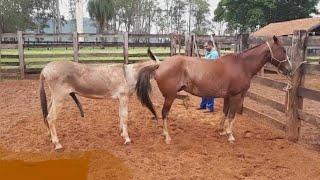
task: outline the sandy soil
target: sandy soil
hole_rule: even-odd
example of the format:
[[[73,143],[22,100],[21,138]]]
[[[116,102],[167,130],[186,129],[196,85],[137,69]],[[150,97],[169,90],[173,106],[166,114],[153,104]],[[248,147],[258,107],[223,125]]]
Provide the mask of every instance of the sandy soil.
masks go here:
[[[0,146],[2,150],[0,154],[0,163],[6,162],[17,159],[21,159],[25,161],[35,161],[55,159],[73,154],[84,154],[88,152],[94,153],[90,157],[87,175],[88,179],[143,179],[258,179],[320,179],[320,155],[318,151],[301,144],[296,144],[286,141],[283,133],[274,129],[258,123],[248,114],[239,115],[234,127],[236,143],[231,146],[227,141],[226,137],[220,137],[217,132],[217,113],[208,114],[196,110],[200,98],[192,97],[189,109],[185,108],[179,100],[175,101],[169,116],[170,131],[173,142],[169,145],[165,144],[162,135],[161,122],[157,125],[150,120],[152,116],[137,100],[135,96],[130,98],[129,125],[129,134],[134,143],[127,146],[123,145],[123,139],[119,136],[118,121],[118,102],[110,99],[100,100],[95,100],[80,98],[85,112],[85,118],[81,118],[71,98],[67,100],[57,122],[57,132],[65,152],[56,153],[46,133],[41,114],[37,90],[38,86],[38,80],[6,80],[0,82]],[[154,88],[153,100],[159,115],[161,110],[162,99],[158,91]],[[218,100],[216,111],[221,111],[221,100]],[[106,155],[95,153],[102,150]]]

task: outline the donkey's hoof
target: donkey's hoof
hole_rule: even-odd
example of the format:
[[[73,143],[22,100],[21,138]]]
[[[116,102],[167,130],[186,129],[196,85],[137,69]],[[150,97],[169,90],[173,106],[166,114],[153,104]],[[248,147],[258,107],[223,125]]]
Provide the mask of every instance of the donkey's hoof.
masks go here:
[[[167,138],[166,137],[165,142],[167,145],[171,144],[171,138]]]
[[[231,134],[230,133],[228,140],[230,144],[234,144],[235,140],[234,136]]]
[[[60,143],[56,143],[55,146],[55,151],[58,151],[59,152],[63,150],[63,148],[61,144]]]
[[[128,145],[131,144],[131,140],[130,139],[126,139],[128,140],[125,140],[124,145]]]
[[[225,131],[219,133],[220,136],[224,136],[227,135],[227,132]]]

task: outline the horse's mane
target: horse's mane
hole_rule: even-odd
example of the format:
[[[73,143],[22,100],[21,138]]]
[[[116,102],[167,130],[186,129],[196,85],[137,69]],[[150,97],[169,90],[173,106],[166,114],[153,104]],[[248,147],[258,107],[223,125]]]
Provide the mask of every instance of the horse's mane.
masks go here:
[[[251,48],[247,49],[242,52],[236,54],[236,57],[238,57],[243,54],[248,52],[249,51],[253,50],[263,45],[264,43],[257,45]]]

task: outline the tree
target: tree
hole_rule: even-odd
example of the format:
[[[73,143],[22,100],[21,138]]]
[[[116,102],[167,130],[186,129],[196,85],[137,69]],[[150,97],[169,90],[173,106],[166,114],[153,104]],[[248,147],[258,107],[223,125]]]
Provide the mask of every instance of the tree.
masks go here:
[[[184,30],[183,27],[186,27],[186,20],[183,19],[183,17],[185,13],[187,5],[188,4],[184,1],[186,0],[173,0],[172,3],[170,15],[172,17],[171,19],[171,23],[173,31],[180,33]]]
[[[207,18],[207,17],[209,14],[209,5],[207,1],[208,0],[194,0],[190,2],[193,4],[192,14],[195,19],[195,25],[193,32],[199,34],[206,34],[209,29],[209,22]]]
[[[275,22],[285,21],[294,19],[310,17],[310,13],[318,13],[316,6],[320,0],[306,0],[302,1],[290,0],[276,0],[278,1],[270,0],[221,0],[219,3],[217,8],[214,12],[215,16],[214,20],[220,22],[224,21],[228,23],[228,29],[232,29],[242,33],[243,32],[247,32],[254,31],[259,26],[264,26],[270,23]]]
[[[44,1],[38,0],[0,0],[0,33],[12,32],[16,32],[17,30],[36,29],[42,30],[49,19],[51,18],[50,13],[51,13],[50,9],[50,5],[53,0],[42,0]]]
[[[113,0],[89,0],[87,7],[89,14],[90,18],[96,21],[98,25],[98,32],[101,33],[104,31],[105,25],[109,26],[108,22],[109,23],[115,15],[115,4]]]

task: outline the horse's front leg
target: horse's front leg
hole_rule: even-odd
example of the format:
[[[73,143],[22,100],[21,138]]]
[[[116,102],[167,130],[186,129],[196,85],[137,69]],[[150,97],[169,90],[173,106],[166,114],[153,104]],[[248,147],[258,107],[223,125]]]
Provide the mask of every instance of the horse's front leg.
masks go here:
[[[228,114],[229,108],[229,97],[225,97],[227,98],[224,98],[223,111],[223,113],[219,113],[219,117],[218,117],[220,121],[219,126],[220,135],[224,135],[226,134],[225,129],[226,129],[225,125],[225,121]]]
[[[165,136],[165,140],[166,144],[170,144],[171,140],[171,138],[168,131],[168,124],[167,119],[168,121],[168,115],[173,102],[175,98],[165,98],[165,100],[162,110],[163,126],[163,135]]]
[[[236,140],[235,139],[233,135],[233,127],[235,119],[235,115],[240,105],[243,100],[243,98],[241,94],[238,95],[230,97],[228,104],[229,104],[228,111],[225,124],[224,123],[225,129],[226,130],[222,132],[221,135],[226,135],[228,136],[228,140],[231,144],[232,143]]]
[[[130,138],[129,138],[127,126],[128,114],[128,95],[126,94],[124,95],[120,95],[119,100],[119,109],[120,127],[121,135],[125,140],[124,144],[130,144],[131,142]]]

